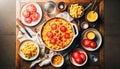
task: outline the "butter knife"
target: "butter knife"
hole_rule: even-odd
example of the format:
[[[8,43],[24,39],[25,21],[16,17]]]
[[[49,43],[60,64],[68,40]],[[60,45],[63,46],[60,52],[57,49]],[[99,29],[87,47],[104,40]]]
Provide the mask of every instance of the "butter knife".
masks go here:
[[[16,18],[18,25],[22,25],[21,26],[25,31],[30,38],[32,38],[32,36],[25,27],[18,18],[17,20]]]

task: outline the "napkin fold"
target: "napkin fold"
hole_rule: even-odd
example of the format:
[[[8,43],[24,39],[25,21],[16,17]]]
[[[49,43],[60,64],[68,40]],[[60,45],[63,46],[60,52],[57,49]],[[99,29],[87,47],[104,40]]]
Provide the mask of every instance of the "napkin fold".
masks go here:
[[[56,17],[60,17],[65,19],[69,21],[70,23],[73,19],[69,14],[68,12],[61,12],[63,13],[59,13]]]

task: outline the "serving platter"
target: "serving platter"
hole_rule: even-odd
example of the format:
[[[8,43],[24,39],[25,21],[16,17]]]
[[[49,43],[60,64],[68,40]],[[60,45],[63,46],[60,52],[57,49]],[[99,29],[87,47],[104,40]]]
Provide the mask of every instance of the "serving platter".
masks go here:
[[[104,53],[104,46],[102,42],[101,47],[94,52],[90,52],[85,49],[81,46],[81,39],[82,35],[80,35],[81,33],[82,34],[84,30],[80,28],[79,30],[79,34],[77,37],[73,42],[70,47],[65,50],[59,53],[62,53],[63,55],[70,50],[70,51],[74,49],[72,48],[77,45],[78,45],[77,49],[78,48],[84,49],[87,54],[89,54],[88,57],[88,61],[84,66],[80,67],[76,67],[75,65],[71,64],[70,60],[69,59],[70,53],[65,57],[63,58],[65,58],[65,62],[63,66],[61,67],[64,68],[70,69],[73,68],[77,69],[80,68],[86,68],[90,69],[88,68],[92,69],[90,68],[99,69],[103,69],[104,67],[104,55],[103,57]],[[40,5],[44,13],[43,17],[43,21],[42,19],[40,23],[37,23],[39,24],[35,27],[30,27],[32,30],[36,32],[37,31],[37,32],[40,31],[40,30],[42,26],[42,25],[46,19],[52,18],[56,16],[57,14],[61,12],[57,7],[57,9],[56,14],[55,14],[51,16],[48,15],[45,11],[46,10],[43,10],[44,4],[46,1],[45,2],[43,1],[39,1],[39,0],[36,2]],[[29,63],[19,58],[18,51],[17,53],[18,49],[18,45],[21,43],[17,40],[15,41],[17,41],[16,46],[16,59],[17,57],[16,62],[16,68],[22,69],[26,68],[24,69],[29,69],[29,67],[31,63]],[[92,28],[94,28],[98,30],[101,34],[101,35],[105,35],[104,34],[103,22],[99,19],[96,23],[91,23],[90,26]],[[95,54],[98,58],[100,60],[94,63],[89,59],[89,55],[91,54]],[[54,69],[56,68],[51,65],[46,66],[44,67],[40,67],[37,65],[33,68],[38,69],[44,68],[47,69]],[[81,3],[82,4],[85,6],[86,6],[92,1],[90,0],[86,1],[75,1]],[[96,10],[98,11],[101,19],[101,16],[103,12],[99,12],[100,10],[101,10],[100,8],[103,6],[99,4],[99,7],[101,7]],[[74,1],[65,1],[66,5],[68,5],[74,2]],[[80,22],[84,21],[86,19],[84,18],[85,16],[84,14],[82,18],[80,18]],[[21,6],[22,6],[27,3],[25,1],[21,1]],[[75,24],[77,25],[77,24],[76,20],[74,20],[71,22]],[[56,3],[56,5],[60,2],[52,0]],[[18,35],[18,30],[16,30],[16,31]],[[36,28],[37,26],[37,30],[34,29],[36,29]],[[102,0],[99,1],[102,2]]]

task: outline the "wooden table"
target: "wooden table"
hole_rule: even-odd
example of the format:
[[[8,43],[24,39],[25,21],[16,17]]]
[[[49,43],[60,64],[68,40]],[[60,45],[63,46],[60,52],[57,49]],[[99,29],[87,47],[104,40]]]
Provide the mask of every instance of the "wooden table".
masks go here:
[[[89,54],[96,54],[98,57],[98,62],[92,63],[94,62],[88,62],[85,66],[81,67],[77,67],[71,64],[70,61],[67,61],[65,65],[64,64],[63,68],[72,69],[80,69],[78,68],[85,69],[83,68],[87,69],[85,68],[90,69],[103,69],[104,67],[104,2],[105,1],[102,0],[98,1],[99,9],[98,9],[101,21],[98,23],[100,23],[98,27],[97,24],[95,28],[99,30],[103,37],[103,42],[100,48],[101,49],[96,50],[98,51],[91,52],[84,50]],[[45,1],[39,0],[20,0],[20,4],[18,4],[16,11],[17,11],[16,16],[16,18],[20,18],[19,13],[21,12],[19,12],[21,7],[27,2],[36,2],[41,6],[44,13],[44,15],[41,22],[36,26],[32,27],[30,27],[33,31],[38,32],[41,26],[41,24],[45,19],[50,18],[55,16],[56,15],[52,16],[49,17],[46,13],[43,8],[44,3],[48,1],[49,0],[43,0]],[[18,50],[20,42],[19,42],[17,38],[16,39],[16,69],[29,69],[29,67],[31,63],[32,62],[24,61],[23,58],[22,60],[18,54]],[[93,1],[94,0],[75,0],[77,1],[71,0],[64,0],[66,1],[62,0],[57,1],[59,0],[51,0],[53,1],[57,4],[55,5],[58,5],[58,2],[62,1],[66,3],[67,6],[69,3],[78,3],[78,2],[85,5],[85,6],[89,3]],[[53,66],[49,65],[47,66],[42,67],[36,66],[33,68],[37,69],[55,69]],[[16,38],[17,36],[19,31],[18,30],[17,28],[16,30]],[[60,12],[57,8],[57,12],[59,13]],[[82,32],[81,29],[79,29],[80,33]],[[80,48],[82,48],[81,45]],[[75,23],[77,24],[76,21]]]

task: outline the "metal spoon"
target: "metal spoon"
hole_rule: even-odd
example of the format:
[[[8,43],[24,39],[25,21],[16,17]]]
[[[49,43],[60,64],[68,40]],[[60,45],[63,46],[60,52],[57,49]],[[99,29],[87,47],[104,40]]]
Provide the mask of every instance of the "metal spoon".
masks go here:
[[[85,9],[84,8],[83,12],[87,10],[92,4],[93,3],[89,3]]]
[[[94,0],[94,2],[91,8],[91,10],[93,10],[95,3],[96,5],[97,0]]]

